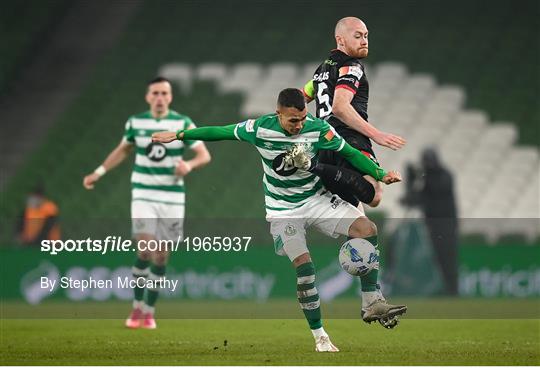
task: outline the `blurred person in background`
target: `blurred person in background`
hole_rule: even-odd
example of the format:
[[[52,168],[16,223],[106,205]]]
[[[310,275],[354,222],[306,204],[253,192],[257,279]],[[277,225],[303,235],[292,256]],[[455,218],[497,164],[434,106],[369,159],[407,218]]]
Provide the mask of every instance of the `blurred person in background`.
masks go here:
[[[407,195],[401,200],[404,205],[420,207],[424,215],[426,225],[437,262],[440,268],[444,284],[444,294],[449,295],[458,295],[458,228],[456,202],[454,192],[454,184],[453,177],[450,171],[442,165],[437,153],[433,148],[426,148],[421,154],[421,169],[419,170],[409,163],[407,170]]]
[[[17,226],[17,235],[19,242],[25,246],[38,246],[42,240],[59,240],[61,236],[58,216],[59,212],[58,206],[51,200],[46,197],[43,184],[38,184],[28,195],[26,201],[26,207],[19,219]]]
[[[119,144],[95,171],[84,177],[83,186],[87,189],[93,189],[95,184],[106,173],[121,163],[135,150],[135,162],[131,178],[132,186],[132,194],[131,211],[133,236],[139,244],[155,240],[175,240],[179,237],[183,238],[183,224],[185,209],[184,177],[193,170],[210,163],[211,157],[203,142],[199,141],[180,141],[167,145],[151,141],[151,134],[157,131],[194,129],[195,125],[190,118],[169,109],[172,99],[172,87],[170,81],[162,77],[158,77],[148,82],[145,99],[151,110],[131,116],[126,123],[124,136]],[[125,324],[127,328],[138,328],[153,329],[157,327],[154,317],[155,306],[159,293],[159,287],[148,288],[136,286],[134,290],[133,310]],[[138,280],[144,279],[154,281],[156,286],[164,281],[170,249],[160,249],[153,251],[138,249],[136,259],[132,269],[134,277]],[[183,161],[183,155],[186,147],[194,151],[195,155],[191,160]]]

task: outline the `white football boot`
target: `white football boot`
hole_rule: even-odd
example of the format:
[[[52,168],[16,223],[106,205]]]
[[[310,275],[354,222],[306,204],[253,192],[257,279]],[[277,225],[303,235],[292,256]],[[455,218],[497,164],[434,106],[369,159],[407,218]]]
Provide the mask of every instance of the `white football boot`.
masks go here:
[[[320,336],[315,339],[316,343],[316,347],[315,348],[316,352],[339,352],[339,350],[336,346],[332,344],[328,335],[322,335],[324,336]]]

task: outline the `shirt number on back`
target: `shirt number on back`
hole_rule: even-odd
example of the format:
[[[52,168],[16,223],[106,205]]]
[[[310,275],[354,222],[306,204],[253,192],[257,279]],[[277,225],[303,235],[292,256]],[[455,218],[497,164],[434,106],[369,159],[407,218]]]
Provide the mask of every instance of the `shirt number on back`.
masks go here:
[[[330,97],[325,91],[328,87],[326,83],[322,82],[323,83],[319,83],[318,87],[317,98],[318,102],[321,107],[319,108],[318,115],[319,118],[324,118],[328,116],[331,112],[332,111],[332,107],[330,105]]]

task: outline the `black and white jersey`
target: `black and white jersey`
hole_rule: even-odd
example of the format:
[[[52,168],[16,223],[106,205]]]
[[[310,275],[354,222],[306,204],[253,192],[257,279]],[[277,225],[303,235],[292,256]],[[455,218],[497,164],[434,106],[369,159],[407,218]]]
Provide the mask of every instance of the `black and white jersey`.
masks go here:
[[[331,51],[329,57],[318,67],[313,76],[314,97],[316,102],[316,116],[326,120],[343,136],[347,136],[353,134],[360,137],[364,142],[367,147],[371,148],[371,144],[370,139],[350,127],[332,114],[332,107],[335,90],[339,88],[346,88],[354,94],[351,104],[363,119],[368,120],[367,107],[368,109],[369,86],[364,67],[360,60],[349,56],[339,50],[335,49]]]

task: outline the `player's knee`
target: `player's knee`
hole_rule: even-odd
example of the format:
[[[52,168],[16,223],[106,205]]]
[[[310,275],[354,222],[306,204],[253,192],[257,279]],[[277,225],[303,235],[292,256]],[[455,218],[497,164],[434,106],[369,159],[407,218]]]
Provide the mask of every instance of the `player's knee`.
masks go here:
[[[360,217],[354,221],[349,230],[349,237],[356,238],[365,238],[377,235],[377,227],[374,222],[370,221],[367,217]]]
[[[163,266],[167,264],[168,258],[168,252],[166,251],[157,251],[153,252],[153,259],[154,263],[158,266]]]
[[[311,262],[311,258],[309,253],[304,253],[297,257],[291,262],[293,262],[293,266],[296,268],[303,264]]]
[[[367,204],[371,207],[377,207],[380,203],[382,199],[383,191],[383,187],[380,182],[378,182],[373,178],[370,176],[364,176],[364,177],[368,182],[372,184],[373,188],[373,197],[372,201]]]
[[[152,252],[147,249],[146,247],[140,245],[144,244],[148,244],[149,241],[155,239],[153,235],[141,233],[136,235],[137,247],[137,253],[139,258],[143,260],[152,260]]]
[[[138,258],[142,260],[147,261],[151,260],[152,256],[152,254],[150,251],[141,249],[138,249],[137,252]]]
[[[380,203],[382,199],[382,187],[381,190],[377,190],[377,188],[375,188],[375,194],[372,201],[368,205],[371,207],[377,207]]]

